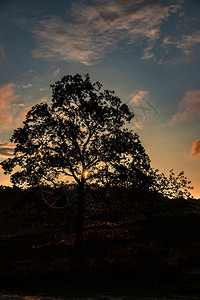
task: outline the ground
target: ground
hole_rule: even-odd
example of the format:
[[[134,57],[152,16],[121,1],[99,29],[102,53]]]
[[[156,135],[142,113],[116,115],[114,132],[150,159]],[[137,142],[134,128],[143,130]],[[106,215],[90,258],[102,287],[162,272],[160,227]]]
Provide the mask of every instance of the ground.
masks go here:
[[[34,233],[27,233],[11,235],[1,235],[0,240],[1,265],[0,270],[0,279],[1,295],[10,293],[18,295],[35,295],[44,295],[54,297],[96,297],[100,295],[107,295],[107,297],[125,297],[138,299],[148,297],[155,299],[164,296],[174,300],[177,294],[180,299],[196,299],[200,298],[200,215],[191,214],[191,215],[167,218],[155,218],[151,220],[133,221],[121,223],[96,223],[88,224],[85,229],[85,246],[83,250],[79,251],[73,249],[74,234],[69,232],[58,232],[46,230]]]

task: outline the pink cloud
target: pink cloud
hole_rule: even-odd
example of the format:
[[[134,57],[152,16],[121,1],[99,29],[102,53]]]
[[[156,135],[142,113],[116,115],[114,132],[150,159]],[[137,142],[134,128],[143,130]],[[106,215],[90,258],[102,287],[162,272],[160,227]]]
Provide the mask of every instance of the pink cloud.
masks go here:
[[[144,98],[144,96],[149,94],[149,92],[144,90],[140,90],[133,94],[130,100],[130,103],[136,103],[140,100]]]
[[[25,117],[27,113],[31,108],[34,103],[30,106],[31,105],[26,105],[23,103],[19,102],[20,95],[16,94],[16,85],[13,83],[9,83],[0,87],[0,122],[1,128],[8,129],[13,129],[22,125],[22,123],[25,119]],[[44,98],[39,99],[35,104],[42,101],[43,102],[48,101],[47,97],[42,97]]]
[[[182,122],[189,119],[194,119],[199,117],[200,115],[200,90],[191,90],[186,93],[184,98],[181,101],[179,107],[179,111],[175,114],[173,116],[170,122],[172,125],[176,123]]]
[[[10,124],[12,121],[12,116],[10,113],[10,109],[12,104],[15,100],[19,98],[19,97],[20,96],[15,94],[15,89],[16,85],[14,83],[10,83],[0,87],[0,124]]]
[[[198,140],[194,142],[192,146],[192,151],[191,149],[190,156],[193,157],[199,157],[200,159],[200,140]]]

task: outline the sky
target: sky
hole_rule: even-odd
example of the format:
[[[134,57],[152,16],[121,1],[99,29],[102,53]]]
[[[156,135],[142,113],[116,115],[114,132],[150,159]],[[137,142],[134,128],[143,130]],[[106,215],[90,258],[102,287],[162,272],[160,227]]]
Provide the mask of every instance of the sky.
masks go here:
[[[138,133],[147,153],[150,157],[153,168],[158,169],[167,175],[172,168],[177,174],[183,170],[187,178],[191,181],[194,188],[192,192],[195,198],[200,198],[200,47],[200,1],[196,0],[79,0],[72,1],[62,0],[54,1],[46,0],[0,0],[0,161],[12,156],[13,146],[9,141],[14,129],[21,126],[27,112],[36,103],[51,101],[51,90],[50,85],[61,79],[65,75],[78,73],[84,75],[89,72],[92,82],[100,81],[104,89],[115,90],[116,95],[134,111],[135,117],[130,126],[134,131]],[[0,168],[0,184],[5,185],[9,184],[9,177],[4,175]]]

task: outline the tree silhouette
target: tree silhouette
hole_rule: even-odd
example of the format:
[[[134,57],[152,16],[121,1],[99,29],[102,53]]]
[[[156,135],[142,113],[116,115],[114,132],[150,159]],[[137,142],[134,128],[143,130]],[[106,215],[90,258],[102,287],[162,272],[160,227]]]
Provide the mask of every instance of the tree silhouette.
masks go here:
[[[151,190],[156,191],[164,196],[169,198],[172,199],[180,199],[180,198],[184,199],[188,199],[192,198],[190,191],[193,187],[192,188],[191,183],[184,174],[184,171],[182,171],[178,174],[176,175],[173,169],[170,170],[168,176],[163,173],[159,173],[158,170],[150,169],[150,171],[149,172],[152,184],[151,185]]]
[[[63,176],[71,177],[76,183],[78,187],[77,214],[77,227],[75,245],[79,247],[83,245],[84,203],[84,197],[86,181],[88,182],[97,181],[103,183],[115,184],[125,179],[127,171],[131,168],[145,173],[149,169],[150,162],[139,139],[138,135],[129,130],[125,125],[131,121],[134,116],[126,104],[122,104],[121,100],[115,95],[114,91],[102,90],[102,85],[98,82],[92,84],[88,74],[83,77],[77,73],[75,76],[68,75],[64,77],[51,86],[52,90],[52,101],[50,105],[43,103],[33,106],[26,116],[26,120],[23,123],[23,127],[15,130],[11,139],[15,144],[14,156],[2,162],[1,164],[6,174],[12,173],[14,168],[18,165],[19,169],[11,175],[11,180],[14,185],[25,187],[34,187],[48,182],[55,186],[63,181]]]

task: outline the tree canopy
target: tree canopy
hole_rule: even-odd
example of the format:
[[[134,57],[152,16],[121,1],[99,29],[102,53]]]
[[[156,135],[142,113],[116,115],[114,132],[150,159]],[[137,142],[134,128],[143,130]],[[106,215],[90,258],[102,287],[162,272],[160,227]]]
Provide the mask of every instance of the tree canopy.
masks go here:
[[[103,90],[100,82],[92,83],[88,74],[83,77],[77,73],[75,76],[69,75],[65,76],[59,81],[52,85],[52,100],[50,104],[44,103],[34,105],[27,114],[22,127],[15,130],[11,139],[15,143],[14,156],[2,162],[1,164],[6,174],[11,174],[17,165],[18,169],[11,176],[11,180],[14,185],[22,187],[33,187],[46,184],[57,186],[70,177],[78,185],[77,208],[77,227],[75,244],[79,249],[83,244],[85,181],[95,182],[99,184],[134,185],[144,183],[142,178],[146,178],[150,165],[150,161],[140,141],[139,136],[127,127],[134,116],[127,105],[122,103],[119,97],[115,95],[114,91]]]
[[[16,166],[20,167],[16,172],[11,175],[12,184],[24,187],[35,186],[46,183],[55,185],[63,181],[63,176],[70,177],[78,184],[82,183],[80,178],[89,173],[88,179],[93,180],[107,180],[115,177],[115,183],[125,177],[128,169],[134,170],[134,174],[147,172],[150,166],[150,161],[141,143],[137,134],[127,128],[125,125],[131,122],[134,116],[127,105],[122,103],[119,97],[115,95],[114,91],[102,90],[102,85],[98,82],[92,83],[88,74],[83,77],[77,73],[75,76],[69,75],[65,76],[59,81],[52,85],[52,100],[50,104],[42,103],[33,106],[27,114],[22,127],[15,130],[11,139],[15,144],[14,156],[6,160],[1,163],[5,173],[12,173]],[[137,180],[137,176],[135,176],[135,185]]]

